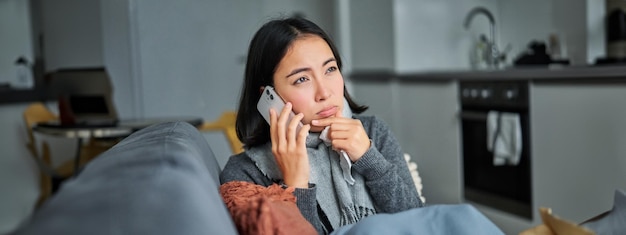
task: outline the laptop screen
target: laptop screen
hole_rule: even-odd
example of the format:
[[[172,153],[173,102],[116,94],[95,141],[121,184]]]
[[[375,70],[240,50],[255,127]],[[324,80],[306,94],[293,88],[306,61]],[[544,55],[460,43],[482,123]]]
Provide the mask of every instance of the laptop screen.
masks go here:
[[[74,115],[89,114],[97,115],[98,114],[102,114],[106,115],[109,113],[109,109],[106,103],[105,96],[85,95],[79,96],[69,96],[69,102]]]
[[[72,116],[74,120],[73,123],[79,125],[103,126],[114,125],[117,121],[117,115],[112,104],[109,103],[109,101],[105,95],[72,94],[67,97],[67,102]]]

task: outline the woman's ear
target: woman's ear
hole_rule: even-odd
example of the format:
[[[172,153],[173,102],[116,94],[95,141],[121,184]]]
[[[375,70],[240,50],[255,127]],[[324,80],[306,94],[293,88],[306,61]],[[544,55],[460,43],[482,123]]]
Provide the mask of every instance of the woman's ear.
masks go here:
[[[259,91],[260,94],[262,94],[262,93],[265,88],[265,86],[260,86]]]

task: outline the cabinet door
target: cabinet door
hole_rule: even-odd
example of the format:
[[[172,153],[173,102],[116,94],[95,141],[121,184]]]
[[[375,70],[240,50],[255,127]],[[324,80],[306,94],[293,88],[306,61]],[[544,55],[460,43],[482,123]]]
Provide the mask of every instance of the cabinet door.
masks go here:
[[[456,203],[461,202],[461,166],[459,136],[459,128],[457,90],[457,83],[452,81],[446,82],[428,82],[406,81],[397,86],[396,91],[398,104],[395,112],[398,130],[397,134],[405,151],[411,154],[412,158],[418,165],[419,172],[422,177],[424,186],[423,192],[429,204],[446,203]]]
[[[457,86],[455,82],[436,82],[396,81],[380,81],[372,82],[354,81],[353,85],[354,95],[357,101],[370,107],[365,114],[374,115],[384,120],[390,127],[399,141],[403,150],[411,155],[412,160],[418,164],[418,170],[424,185],[423,193],[429,204],[446,203],[457,203],[461,201],[461,181],[459,143],[458,131],[459,127],[458,116]]]
[[[531,123],[533,167],[533,188],[536,207],[542,206],[551,207],[556,214],[571,221],[581,222],[613,207],[613,196],[616,189],[625,189],[624,180],[626,176],[626,125],[626,86],[622,84],[592,84],[562,84],[556,85],[536,84],[531,87]]]

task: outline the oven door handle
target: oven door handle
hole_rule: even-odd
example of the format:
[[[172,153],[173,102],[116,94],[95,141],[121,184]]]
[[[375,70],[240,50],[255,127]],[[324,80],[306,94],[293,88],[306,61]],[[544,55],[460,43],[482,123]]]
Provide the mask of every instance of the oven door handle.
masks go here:
[[[468,111],[462,111],[460,114],[461,119],[470,120],[482,121],[486,121],[488,116],[486,112]]]

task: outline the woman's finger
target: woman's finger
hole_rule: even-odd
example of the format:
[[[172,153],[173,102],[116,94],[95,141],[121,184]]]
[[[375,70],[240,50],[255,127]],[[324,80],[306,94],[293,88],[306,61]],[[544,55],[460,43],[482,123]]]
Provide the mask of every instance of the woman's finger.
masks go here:
[[[294,116],[292,120],[291,120],[287,129],[287,134],[290,145],[289,147],[291,148],[295,148],[297,144],[297,139],[296,137],[298,134],[297,130],[299,125],[300,127],[302,118],[303,120],[304,114],[300,113],[299,114]]]
[[[279,144],[278,146],[281,151],[285,151],[285,149],[287,146],[287,122],[289,118],[289,113],[291,112],[292,106],[290,102],[287,102],[280,113],[277,120],[277,135]]]
[[[276,127],[277,119],[276,111],[272,108],[270,110],[270,137],[273,151],[277,151],[278,149],[277,150],[278,139]]]

